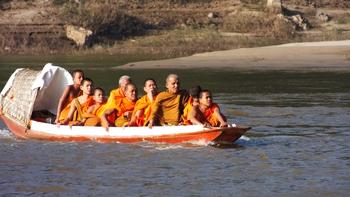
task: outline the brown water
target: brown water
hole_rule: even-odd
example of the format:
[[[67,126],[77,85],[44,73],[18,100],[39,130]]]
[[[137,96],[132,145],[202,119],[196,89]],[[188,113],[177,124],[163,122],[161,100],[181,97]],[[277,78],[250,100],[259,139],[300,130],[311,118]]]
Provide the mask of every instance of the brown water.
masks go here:
[[[65,143],[36,141],[32,140],[24,141],[16,139],[1,122],[0,127],[0,196],[36,196],[40,195],[65,196],[77,195],[86,196],[106,195],[111,196],[297,196],[349,196],[350,189],[350,72],[293,72],[289,71],[247,72],[232,70],[154,70],[120,71],[112,70],[102,64],[86,68],[87,75],[95,80],[96,84],[108,90],[115,86],[118,76],[125,74],[131,75],[139,87],[146,76],[156,78],[162,88],[165,76],[169,73],[178,73],[182,80],[182,86],[186,88],[199,84],[214,91],[214,100],[221,105],[230,122],[253,126],[252,130],[248,132],[244,138],[227,147],[215,147],[204,144],[183,144],[175,145],[146,143],[126,144],[104,144],[92,142],[84,143]],[[1,88],[14,69],[14,65],[6,67],[1,64],[0,86]]]

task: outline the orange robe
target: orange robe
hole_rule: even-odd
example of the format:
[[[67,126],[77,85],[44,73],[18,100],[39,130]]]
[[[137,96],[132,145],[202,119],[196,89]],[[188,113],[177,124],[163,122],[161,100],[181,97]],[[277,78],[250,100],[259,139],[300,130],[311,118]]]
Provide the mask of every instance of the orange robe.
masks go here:
[[[188,120],[188,115],[191,110],[192,110],[193,106],[192,103],[193,105],[193,99],[191,95],[186,106],[184,109],[182,119],[183,119],[183,123],[186,125],[190,125],[191,123],[189,119]]]
[[[107,101],[105,105],[104,104],[104,109],[102,112],[100,117],[101,117],[105,110],[110,109],[117,109],[116,106],[118,102],[119,104],[124,97],[125,99],[125,95],[121,88],[118,88],[111,91]],[[116,117],[117,119],[117,115],[116,113],[112,113],[106,117],[109,124],[114,125],[115,123]]]
[[[189,94],[184,90],[180,90],[179,92],[174,94],[167,91],[162,92],[158,94],[156,98],[152,107],[152,112],[150,118],[154,120],[156,125],[177,125],[182,121],[181,118],[185,106],[186,106],[189,99]]]
[[[62,111],[59,118],[59,121],[62,122],[66,119],[69,113],[70,109],[72,105],[75,105],[76,109],[74,112],[73,117],[71,121],[74,122],[81,121],[83,118],[83,113],[85,113],[88,109],[90,106],[94,104],[94,100],[93,100],[92,96],[89,96],[87,100],[87,101],[82,104],[80,104],[78,98],[73,99]]]
[[[86,113],[82,116],[87,119],[86,120],[84,124],[84,126],[100,126],[101,124],[101,117],[103,114],[105,110],[106,105],[105,104],[101,104],[99,107],[95,107],[93,111],[90,113]]]
[[[152,104],[154,103],[154,99],[153,102],[149,99],[147,95],[145,95],[142,97],[136,102],[135,107],[133,112],[133,116],[135,115],[137,111],[142,110],[143,110],[143,112],[140,117],[136,120],[136,125],[139,126],[145,126],[148,122],[150,119],[151,114],[152,110]],[[153,98],[156,99],[156,98],[157,97]]]
[[[129,122],[129,118],[124,116],[124,113],[128,112],[132,113],[134,109],[136,101],[129,101],[128,99],[124,98],[123,98],[118,101],[120,102],[115,103],[114,109],[118,110],[117,111],[117,118],[114,123],[115,125],[120,127],[125,125],[125,124]]]
[[[220,109],[218,105],[214,103],[202,114],[204,115],[200,118],[203,119],[199,121],[203,122],[201,123],[208,122],[211,126],[216,127],[220,126],[220,123],[217,117],[214,113],[214,110],[218,108]]]
[[[107,101],[107,105],[114,105],[112,104],[119,102],[117,101],[123,98],[125,98],[125,94],[124,93],[121,89],[122,88],[119,88],[115,89],[111,91]]]
[[[69,89],[70,92],[68,96],[68,100],[66,102],[64,106],[62,106],[62,111],[61,109],[60,118],[61,116],[61,115],[64,109],[67,109],[65,108],[69,105],[70,107],[70,104],[72,101],[74,99],[82,95],[82,91],[80,90],[77,96],[77,97],[73,97],[75,96],[71,93],[71,89],[73,85],[68,86],[70,87],[70,91]],[[69,112],[69,108],[68,111],[63,112],[66,113],[64,116],[67,117]]]
[[[59,116],[59,120],[61,123],[61,119],[63,121],[68,115],[68,114],[70,110],[71,102],[77,97],[74,97],[70,94],[68,98],[68,100],[65,106],[63,106],[63,108],[60,113]]]

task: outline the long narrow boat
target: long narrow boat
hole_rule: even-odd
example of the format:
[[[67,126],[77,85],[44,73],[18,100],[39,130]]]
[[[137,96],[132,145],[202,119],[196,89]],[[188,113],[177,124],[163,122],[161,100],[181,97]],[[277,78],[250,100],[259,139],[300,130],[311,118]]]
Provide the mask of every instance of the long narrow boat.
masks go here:
[[[12,133],[22,139],[34,139],[56,141],[87,141],[110,142],[131,143],[144,141],[166,143],[179,143],[201,141],[219,143],[231,143],[240,138],[250,127],[237,126],[233,124],[226,128],[215,127],[209,128],[205,128],[200,125],[178,126],[156,126],[151,128],[145,127],[110,127],[107,131],[104,127],[70,126],[64,125],[58,126],[47,122],[47,120],[54,118],[49,116],[37,117],[32,117],[37,111],[47,110],[54,114],[59,98],[65,86],[72,83],[71,75],[63,68],[47,64],[42,71],[36,71],[29,69],[17,69],[10,78],[1,93],[0,99],[1,109],[0,117]]]

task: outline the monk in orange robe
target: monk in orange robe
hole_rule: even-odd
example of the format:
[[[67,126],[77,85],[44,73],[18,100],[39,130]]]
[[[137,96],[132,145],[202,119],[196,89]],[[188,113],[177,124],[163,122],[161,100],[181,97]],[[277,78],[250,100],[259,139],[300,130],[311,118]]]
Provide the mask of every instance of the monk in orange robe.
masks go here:
[[[87,78],[85,78],[82,83],[81,88],[81,89],[83,93],[82,95],[74,99],[73,99],[71,103],[67,105],[67,107],[63,110],[59,119],[60,124],[64,124],[64,125],[69,123],[69,125],[81,125],[82,123],[83,118],[83,114],[87,111],[90,106],[94,104],[93,98],[90,96],[92,87],[92,80]],[[64,116],[67,110],[69,110],[67,116]]]
[[[67,86],[63,92],[62,96],[60,98],[57,109],[57,113],[55,121],[55,123],[59,123],[59,118],[61,115],[62,110],[67,107],[68,104],[75,98],[81,95],[82,93],[80,88],[82,81],[84,77],[84,74],[82,70],[74,70],[72,74],[74,84]],[[63,114],[62,116],[68,116],[68,114],[69,110],[66,110]]]
[[[185,90],[180,90],[180,86],[179,77],[174,74],[169,74],[166,80],[166,86],[167,90],[158,94],[156,99],[152,107],[152,111],[150,116],[150,120],[148,125],[150,128],[155,125],[177,125],[181,123],[182,119],[181,117],[183,113],[183,109],[184,109],[188,102],[189,96],[188,92]]]
[[[111,91],[109,96],[108,98],[107,105],[112,105],[117,102],[119,101],[117,100],[124,98],[125,96],[125,92],[124,92],[126,84],[131,83],[132,83],[130,76],[124,75],[120,77],[119,82],[119,87]]]
[[[189,114],[189,119],[192,124],[198,124],[203,125],[207,127],[227,127],[228,125],[226,121],[226,118],[221,114],[220,109],[218,105],[212,102],[212,95],[210,91],[208,90],[204,90],[200,92],[199,97],[199,106],[195,108],[192,108],[192,109]]]
[[[182,115],[183,121],[183,123],[186,125],[190,125],[191,123],[188,116],[193,107],[197,107],[199,104],[199,94],[201,90],[202,90],[200,86],[195,86],[190,89],[189,88],[189,93],[190,97],[188,101],[188,103],[184,109],[183,116]]]
[[[137,101],[130,121],[128,125],[129,126],[145,126],[148,122],[149,121],[152,109],[152,105],[154,102],[158,93],[156,81],[154,79],[150,78],[145,80],[144,86],[144,90],[146,94]]]
[[[111,126],[127,126],[131,118],[137,99],[137,89],[135,85],[131,83],[130,83],[125,86],[125,98],[119,99],[115,103],[111,104],[107,104],[106,109],[102,116],[101,117],[102,126],[106,128],[107,129]],[[111,120],[110,116],[114,116],[116,118],[112,119]]]
[[[93,98],[95,104],[89,107],[86,113],[83,114],[83,118],[84,126],[100,126],[101,124],[101,117],[104,112],[105,108],[106,104],[105,106],[106,101],[104,97],[104,92],[102,88],[95,88]]]

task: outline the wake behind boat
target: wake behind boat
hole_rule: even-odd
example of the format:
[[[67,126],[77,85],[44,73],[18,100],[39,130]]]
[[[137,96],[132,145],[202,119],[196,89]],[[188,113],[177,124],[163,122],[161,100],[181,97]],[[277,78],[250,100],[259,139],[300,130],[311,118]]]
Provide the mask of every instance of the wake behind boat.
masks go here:
[[[145,127],[111,127],[107,130],[102,127],[57,125],[51,123],[55,115],[59,97],[67,85],[72,84],[72,79],[69,73],[63,68],[48,64],[40,71],[36,71],[29,69],[18,69],[13,73],[3,89],[0,96],[1,112],[1,118],[8,128],[13,133],[18,137],[24,139],[33,139],[57,141],[88,141],[129,143],[145,141],[165,143],[180,143],[196,141],[202,141],[218,143],[231,143],[240,138],[250,127],[237,126],[232,124],[225,128],[216,127],[206,128],[201,125],[163,126],[155,126],[151,128]]]

